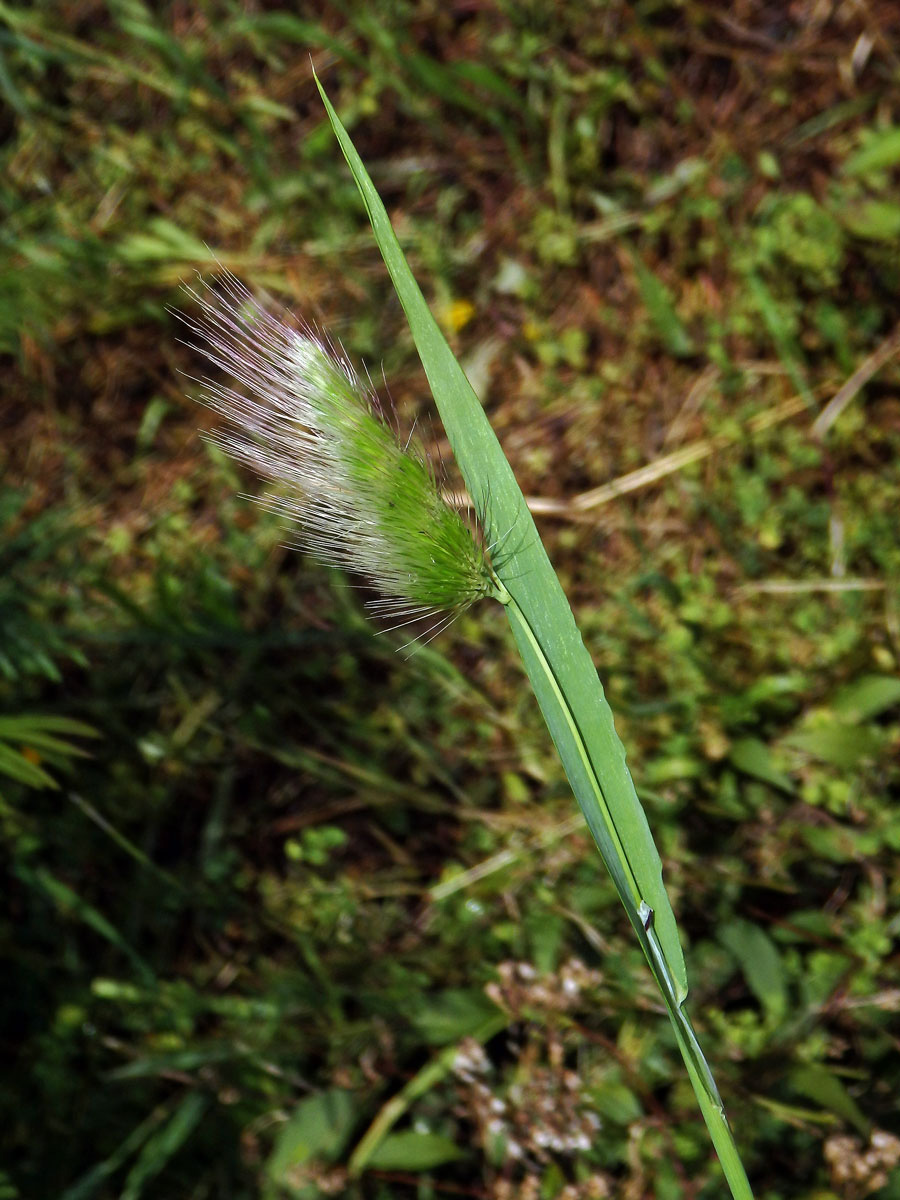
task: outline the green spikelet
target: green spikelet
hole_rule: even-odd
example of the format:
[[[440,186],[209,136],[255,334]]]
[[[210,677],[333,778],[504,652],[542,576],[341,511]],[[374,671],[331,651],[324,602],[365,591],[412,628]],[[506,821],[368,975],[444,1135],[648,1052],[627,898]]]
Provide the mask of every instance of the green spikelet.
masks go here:
[[[297,331],[265,311],[237,279],[227,273],[219,284],[189,291],[201,310],[197,318],[182,317],[196,339],[189,344],[236,380],[235,388],[204,380],[203,400],[231,423],[212,437],[228,454],[279,486],[279,493],[263,501],[286,517],[301,546],[322,561],[364,576],[382,595],[370,605],[377,613],[408,622],[432,619],[435,633],[479,598],[500,593],[486,554],[458,513],[443,500],[430,465],[418,449],[400,442],[394,430],[380,417],[372,392],[364,386],[343,355],[309,329]]]

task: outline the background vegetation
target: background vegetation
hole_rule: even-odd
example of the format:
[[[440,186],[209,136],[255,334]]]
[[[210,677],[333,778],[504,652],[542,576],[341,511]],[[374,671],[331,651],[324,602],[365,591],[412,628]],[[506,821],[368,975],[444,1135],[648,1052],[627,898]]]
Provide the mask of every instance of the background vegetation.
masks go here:
[[[900,16],[892,3],[540,2],[404,0],[318,4],[41,0],[0,6],[0,354],[0,773],[5,890],[1,1197],[45,1198],[567,1197],[676,1200],[721,1195],[722,1185],[654,988],[570,796],[498,610],[475,609],[407,662],[395,634],[374,638],[356,589],[288,550],[276,521],[238,496],[256,487],[197,437],[212,418],[183,396],[198,365],[168,313],[182,280],[219,263],[333,332],[440,450],[411,341],[312,83],[310,53],[392,213],[406,251],[485,404],[533,507],[608,691],[687,936],[694,1009],[760,1198],[900,1198],[900,874],[900,606],[898,337],[900,266]]]

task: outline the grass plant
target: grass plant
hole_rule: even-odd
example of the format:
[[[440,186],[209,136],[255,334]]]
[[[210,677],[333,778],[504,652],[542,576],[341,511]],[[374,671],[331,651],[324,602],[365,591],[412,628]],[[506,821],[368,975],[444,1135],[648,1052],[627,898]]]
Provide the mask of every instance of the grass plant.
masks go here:
[[[661,863],[628,769],[603,689],[514,476],[476,396],[433,317],[408,266],[382,202],[339,117],[319,83],[319,91],[370,218],[373,231],[410,326],[433,395],[489,544],[510,545],[495,569],[502,588],[497,597],[505,607],[523,662],[574,792],[660,990],[705,1121],[735,1200],[746,1200],[752,1195],[714,1079],[686,1011],[687,975],[673,911],[663,884]]]
[[[284,519],[300,543],[323,562],[362,575],[383,597],[371,606],[403,627],[425,619],[428,640],[480,598],[492,597],[505,608],[525,668],[579,804],[660,991],[702,1113],[735,1200],[751,1200],[752,1195],[713,1076],[687,1012],[687,975],[674,914],[663,883],[661,863],[600,683],[514,475],[472,389],[426,303],[403,254],[383,204],[349,136],[317,79],[328,116],[366,207],[377,242],[406,316],[487,544],[484,550],[440,493],[437,480],[423,457],[391,431],[342,353],[310,328],[294,329],[265,311],[230,272],[215,285],[186,290],[199,307],[198,317],[182,316],[193,340],[189,344],[238,382],[236,388],[207,380],[202,398],[230,424],[212,437],[225,452],[280,488],[264,502]],[[381,1137],[377,1121],[354,1155],[355,1170],[369,1160]]]
[[[504,448],[601,677],[662,862],[690,972],[689,1007],[712,1063],[758,1200],[900,1200],[897,1005],[900,593],[898,363],[897,5],[611,4],[343,0],[292,11],[287,3],[6,0],[0,3],[0,279],[0,707],[16,777],[0,773],[2,1099],[0,1191],[23,1200],[413,1198],[717,1200],[727,1192],[646,956],[578,811],[501,607],[482,603],[409,659],[393,650],[409,632],[374,637],[359,593],[309,555],[285,552],[280,516],[247,501],[248,472],[196,433],[217,420],[184,397],[183,372],[198,370],[169,313],[184,302],[179,282],[219,261],[259,295],[301,305],[392,398],[401,427],[421,429],[427,389],[405,321],[310,74],[309,53],[384,202],[405,255]],[[25,723],[21,716],[81,721],[100,737]],[[430,452],[453,457],[438,423]]]

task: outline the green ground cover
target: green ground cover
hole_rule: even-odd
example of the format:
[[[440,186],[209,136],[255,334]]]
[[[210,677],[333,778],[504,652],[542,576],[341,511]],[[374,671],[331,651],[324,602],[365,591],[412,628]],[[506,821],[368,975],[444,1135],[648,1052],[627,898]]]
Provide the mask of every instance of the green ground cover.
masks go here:
[[[184,396],[199,368],[166,308],[184,304],[178,282],[222,262],[258,291],[325,325],[436,451],[446,451],[408,333],[313,85],[309,54],[370,169],[412,264],[486,408],[533,509],[610,697],[686,938],[693,1009],[759,1198],[900,1198],[900,872],[900,585],[900,401],[895,360],[900,272],[900,21],[891,6],[659,4],[343,3],[297,6],[76,1],[1,6],[0,463],[0,805],[5,883],[1,1197],[164,1197],[715,1197],[723,1187],[654,987],[574,805],[499,611],[476,607],[412,659],[396,654],[400,633],[373,637],[358,589],[286,548],[278,520],[239,497],[259,486],[197,437],[215,419]]]

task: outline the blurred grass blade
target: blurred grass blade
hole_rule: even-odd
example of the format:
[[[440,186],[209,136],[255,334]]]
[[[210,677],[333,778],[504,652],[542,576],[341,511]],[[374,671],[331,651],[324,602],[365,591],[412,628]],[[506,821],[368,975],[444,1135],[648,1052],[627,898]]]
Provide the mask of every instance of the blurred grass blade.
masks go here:
[[[758,274],[751,272],[746,275],[747,286],[781,362],[798,393],[802,396],[811,410],[816,406],[806,375],[805,364],[801,349],[788,331],[788,325],[776,299]]]
[[[207,1108],[207,1098],[197,1090],[188,1093],[174,1111],[166,1124],[148,1138],[126,1179],[120,1200],[138,1200],[144,1193],[145,1185],[161,1172],[191,1134]]]
[[[37,744],[38,739],[49,734],[65,734],[97,739],[100,735],[95,728],[79,720],[62,716],[35,714],[35,715],[0,716],[0,736],[9,740],[16,739]],[[78,753],[77,749],[66,743],[57,743],[57,748],[61,747],[71,753]]]
[[[88,1200],[95,1195],[109,1178],[117,1172],[132,1154],[136,1152],[165,1116],[165,1109],[155,1108],[128,1136],[109,1157],[94,1166],[63,1193],[59,1200]]]
[[[42,891],[53,901],[62,915],[71,914],[93,930],[117,949],[130,961],[136,972],[144,983],[151,984],[156,981],[151,969],[114,926],[95,908],[45,868],[32,869],[20,864],[15,871],[21,880],[33,889]]]
[[[57,789],[59,785],[43,766],[45,762],[51,766],[62,767],[73,757],[90,757],[84,750],[57,735],[61,733],[83,737],[96,738],[100,736],[96,730],[82,722],[61,716],[32,714],[0,717],[0,774],[31,787]]]
[[[53,778],[41,767],[32,761],[19,751],[5,745],[0,740],[0,774],[32,788],[39,789],[46,788],[55,789],[59,786]]]
[[[696,352],[689,334],[677,312],[670,292],[663,282],[649,269],[636,253],[632,253],[632,261],[644,304],[651,320],[666,350],[675,357],[687,357]]]
[[[478,400],[431,313],[405,259],[385,209],[347,133],[317,79],[317,85],[337,137],[363,199],[379,247],[408,320],[435,401],[489,545],[495,546],[495,568],[508,593],[507,614],[529,677],[572,786],[666,1002],[689,1074],[733,1195],[744,1200],[752,1196],[713,1079],[683,1005],[687,994],[686,974],[675,919],[662,882],[661,863],[640,805],[599,679],[509,465]]]

